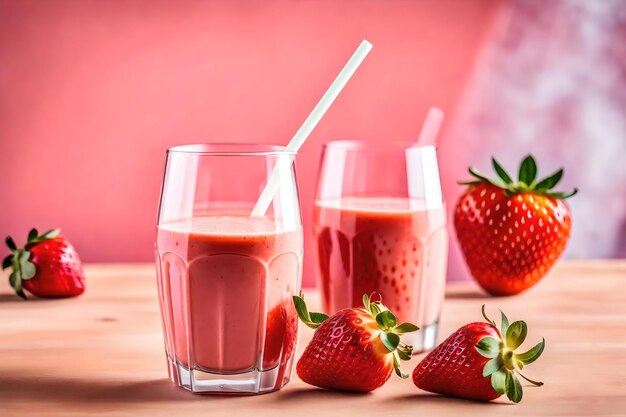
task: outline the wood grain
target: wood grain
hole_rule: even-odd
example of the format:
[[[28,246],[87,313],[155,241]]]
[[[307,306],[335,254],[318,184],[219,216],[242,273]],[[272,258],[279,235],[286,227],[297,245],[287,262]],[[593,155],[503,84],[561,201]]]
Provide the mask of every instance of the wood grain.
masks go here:
[[[174,386],[167,380],[153,266],[128,264],[86,265],[89,287],[84,297],[66,300],[33,300],[22,302],[11,294],[4,275],[0,284],[0,416],[58,416],[62,415],[153,416],[279,416],[362,416],[386,413],[394,416],[486,416],[506,414],[510,416],[626,416],[626,261],[571,261],[561,263],[542,283],[524,294],[509,298],[487,298],[471,283],[450,285],[442,319],[442,337],[467,322],[480,320],[480,306],[485,302],[493,313],[500,307],[512,320],[525,319],[529,326],[528,345],[545,336],[548,345],[543,357],[527,369],[527,375],[546,382],[543,388],[525,387],[525,398],[520,405],[512,405],[501,399],[487,404],[442,397],[417,390],[410,382],[395,378],[374,393],[362,395],[329,392],[307,386],[294,375],[291,383],[280,392],[258,396],[236,397],[193,395]],[[301,326],[300,353],[311,335],[311,330]],[[411,371],[421,356],[404,366]],[[308,300],[316,300],[316,294],[309,293]]]

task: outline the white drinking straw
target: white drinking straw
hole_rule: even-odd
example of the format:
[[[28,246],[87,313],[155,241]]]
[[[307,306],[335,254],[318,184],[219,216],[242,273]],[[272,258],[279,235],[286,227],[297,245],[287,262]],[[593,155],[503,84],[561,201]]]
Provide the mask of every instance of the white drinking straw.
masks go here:
[[[417,143],[422,146],[435,146],[437,142],[437,137],[444,118],[444,113],[440,108],[434,107],[430,107],[424,120],[420,134],[418,138]]]
[[[420,147],[425,146],[436,146],[437,142],[437,137],[443,121],[444,115],[443,111],[439,108],[435,107],[430,107],[425,118],[418,138],[416,142],[417,147],[409,147],[406,151],[406,162],[407,182],[410,199],[410,208],[415,209],[423,204],[420,200],[425,201],[427,209],[442,207],[441,189],[439,185],[438,175],[438,169],[436,159],[426,158],[422,158],[422,152],[432,152],[428,150],[421,151]],[[437,181],[423,179],[426,172],[437,177]],[[413,163],[417,160],[421,160],[421,163]]]
[[[357,49],[312,111],[286,147],[285,150],[289,152],[297,152],[318,123],[347,83],[356,70],[373,47],[367,40],[363,40]],[[254,218],[264,216],[272,201],[278,189],[280,177],[281,164],[276,164],[279,166],[274,168],[267,183],[258,200],[251,214]],[[292,155],[289,166],[294,158]]]

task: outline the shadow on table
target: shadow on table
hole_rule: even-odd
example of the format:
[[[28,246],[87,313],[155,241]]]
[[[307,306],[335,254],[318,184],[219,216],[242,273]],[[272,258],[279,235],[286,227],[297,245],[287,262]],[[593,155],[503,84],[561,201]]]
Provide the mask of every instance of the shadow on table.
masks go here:
[[[48,302],[54,302],[56,299],[48,298],[40,298],[30,295],[27,300],[24,300],[14,293],[0,293],[0,303],[13,303],[17,304],[27,302],[25,301],[32,302],[39,302],[43,303]]]
[[[194,395],[176,386],[166,379],[127,382],[100,380],[80,380],[71,378],[12,374],[8,375],[0,375],[0,402],[4,402],[9,399],[13,401],[21,400],[28,401],[36,397],[38,401],[65,402],[97,402],[101,403],[114,402],[159,402],[204,400],[209,399],[216,400],[227,398],[226,396],[204,396]]]
[[[388,397],[374,393],[356,393],[332,391],[316,388],[286,388],[272,395],[272,402],[286,404],[293,403],[297,405],[305,404],[323,404],[327,407],[337,404],[337,408],[347,406],[346,402],[364,400],[373,411],[383,411],[405,409],[412,409],[416,406],[423,405],[438,405],[465,410],[469,408],[506,406],[514,404],[507,402],[484,402],[444,396],[425,392],[412,393]]]
[[[310,388],[290,388],[289,386],[274,394],[272,399],[278,402],[288,403],[292,402],[297,403],[303,400],[326,400],[337,399],[344,400],[352,398],[357,398],[368,397],[372,395],[372,393],[366,393],[331,391],[319,388],[312,387]]]
[[[503,406],[514,405],[514,403],[508,402],[496,402],[492,401],[488,402],[471,400],[460,398],[451,397],[425,392],[420,392],[418,393],[403,395],[399,395],[391,397],[386,397],[383,401],[391,403],[399,407],[407,405],[427,404],[455,405],[463,407],[474,406],[478,406],[482,407],[489,406]]]
[[[446,299],[490,299],[497,298],[486,293],[482,292],[478,289],[467,289],[469,290],[456,291],[452,293],[446,293]]]

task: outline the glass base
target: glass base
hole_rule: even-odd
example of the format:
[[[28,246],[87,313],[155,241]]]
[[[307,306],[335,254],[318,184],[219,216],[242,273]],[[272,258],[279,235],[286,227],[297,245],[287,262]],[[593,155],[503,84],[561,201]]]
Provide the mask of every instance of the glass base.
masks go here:
[[[403,341],[408,344],[412,345],[413,349],[412,353],[417,354],[431,350],[436,346],[436,342],[438,330],[438,321],[437,321],[429,325],[420,328],[419,331],[402,336]]]
[[[171,380],[179,386],[193,393],[206,394],[233,394],[237,395],[256,394],[266,393],[276,391],[289,382],[289,375],[281,375],[281,367],[277,366],[273,369],[262,371],[255,369],[246,372],[238,373],[220,373],[210,372],[206,370],[190,369],[184,366],[168,357],[168,370]]]

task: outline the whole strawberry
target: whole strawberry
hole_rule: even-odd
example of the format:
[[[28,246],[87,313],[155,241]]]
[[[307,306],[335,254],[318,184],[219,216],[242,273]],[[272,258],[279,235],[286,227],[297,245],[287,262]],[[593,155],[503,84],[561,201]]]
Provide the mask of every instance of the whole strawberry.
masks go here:
[[[316,330],[312,340],[306,348],[296,367],[299,377],[305,382],[322,388],[361,392],[367,392],[380,388],[390,377],[393,370],[403,378],[409,377],[400,370],[400,360],[410,360],[412,347],[400,342],[400,334],[416,331],[417,327],[410,323],[397,324],[396,318],[380,301],[371,302],[369,296],[363,295],[364,308],[351,308],[342,310],[330,317],[320,313],[309,313],[302,297],[294,296],[294,303],[300,319],[308,326]]]
[[[554,264],[565,248],[570,234],[571,221],[570,210],[564,200],[574,195],[578,190],[566,193],[552,191],[563,175],[563,168],[544,179],[536,182],[537,170],[535,160],[529,155],[523,160],[519,172],[519,179],[515,182],[493,157],[492,164],[500,180],[490,179],[470,167],[469,172],[477,179],[464,183],[470,186],[457,202],[454,219],[457,236],[471,274],[486,291],[493,295],[513,295],[525,290],[538,282]]]
[[[495,322],[487,317],[483,306],[483,315],[488,323],[477,322],[461,327],[431,352],[418,364],[413,373],[413,381],[417,387],[430,392],[482,401],[494,400],[504,394],[513,402],[518,403],[522,398],[522,387],[516,375],[520,376],[533,385],[540,386],[544,384],[528,379],[520,372],[524,366],[534,362],[543,352],[545,345],[545,339],[526,352],[518,354],[514,351],[524,342],[527,332],[527,324],[521,320],[509,324],[507,317],[502,313],[501,331],[497,329]]]
[[[82,294],[85,289],[85,280],[82,265],[78,255],[73,246],[62,237],[58,237],[60,229],[51,230],[40,235],[36,229],[29,231],[27,242],[23,248],[18,248],[11,237],[6,237],[6,243],[12,253],[3,260],[3,269],[12,268],[9,280],[11,286],[21,298],[27,299],[24,289],[36,296],[46,298],[53,298],[72,297]]]

